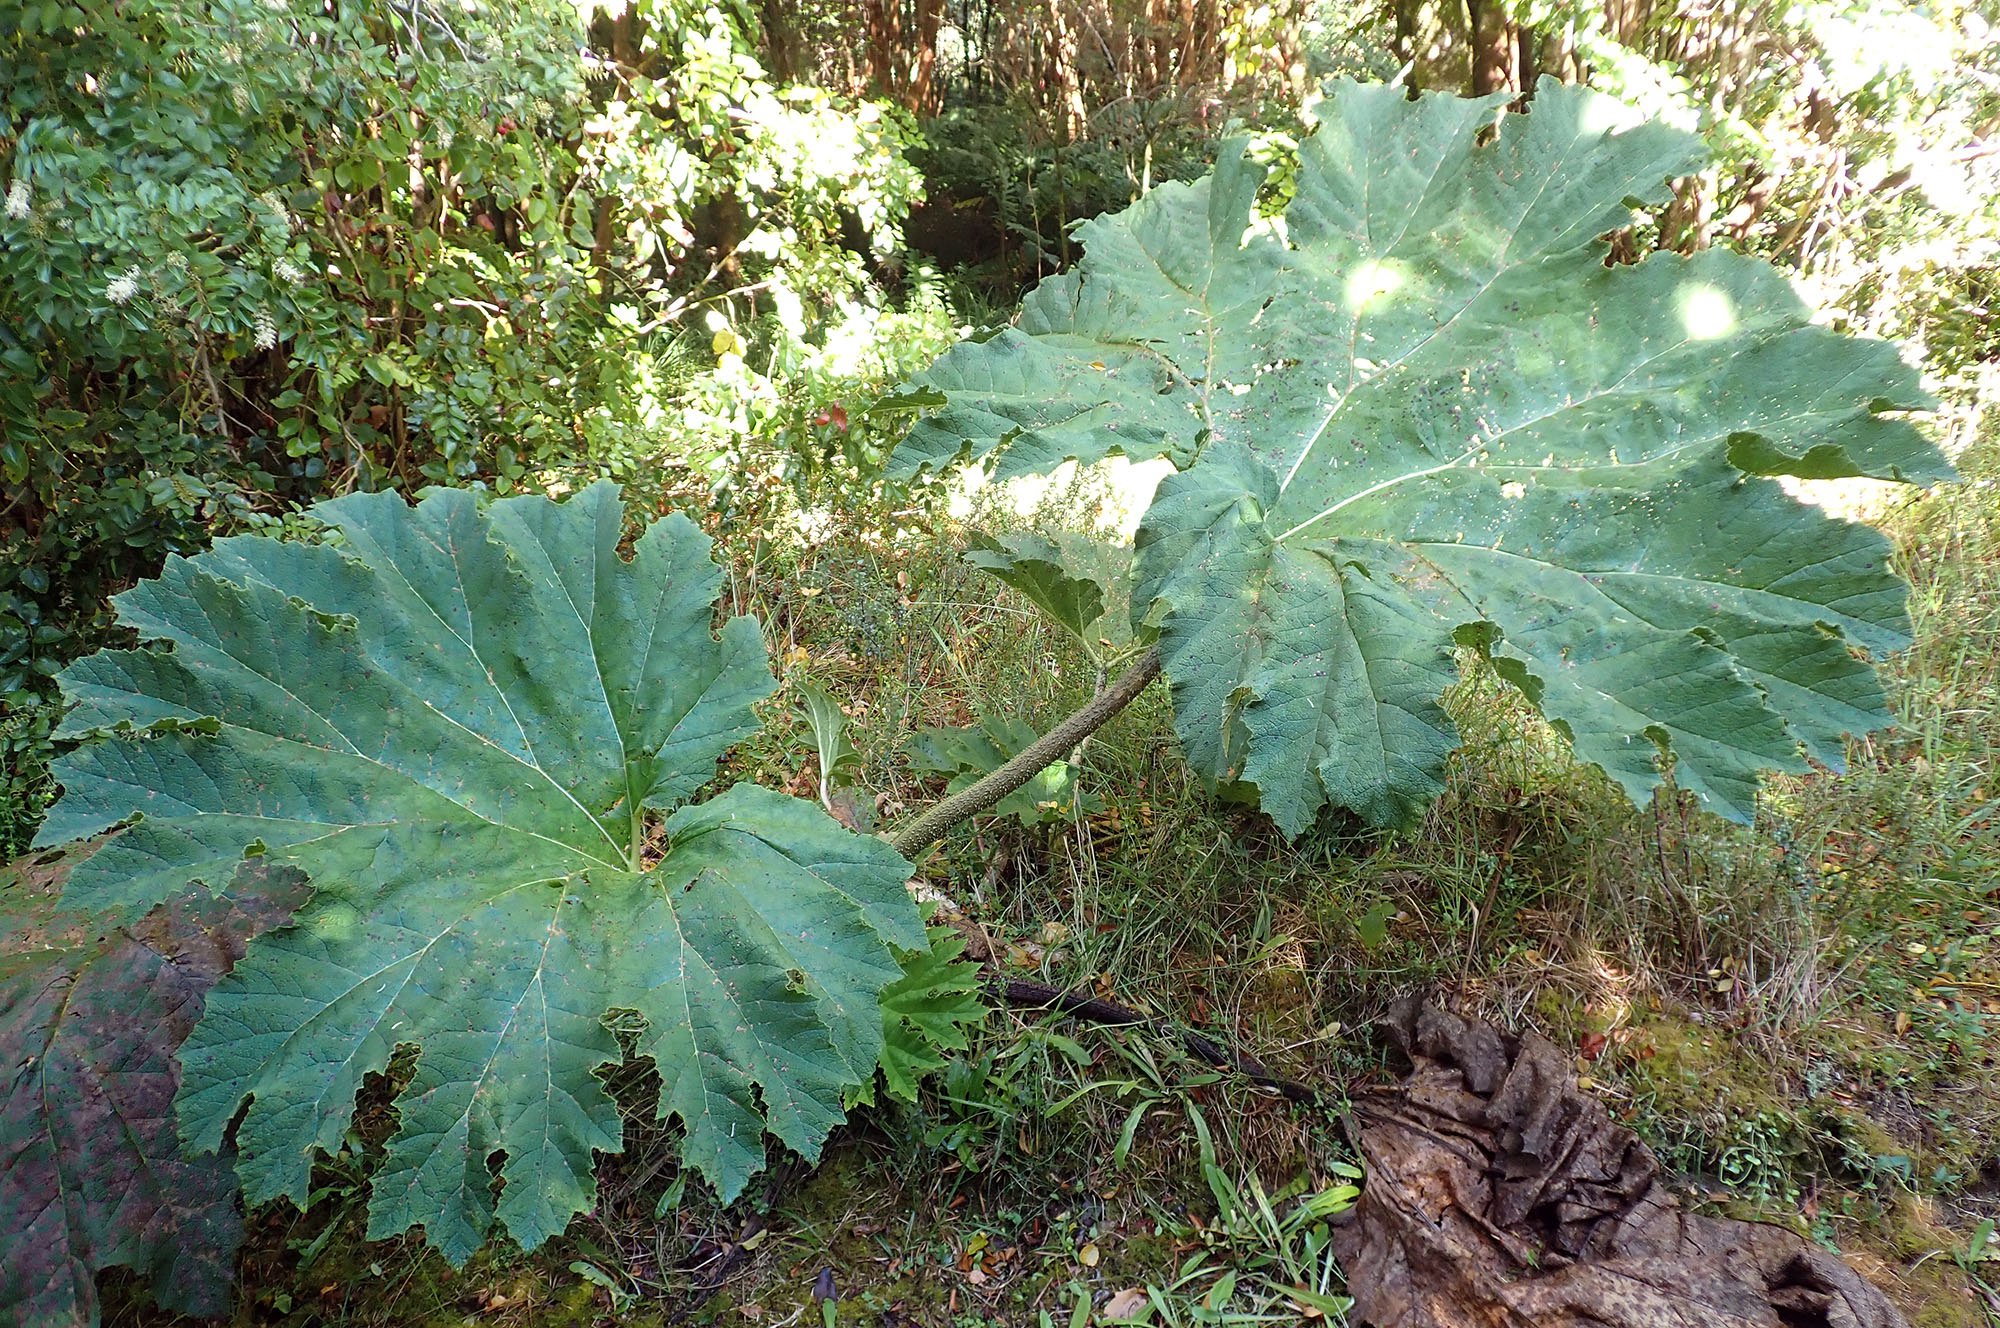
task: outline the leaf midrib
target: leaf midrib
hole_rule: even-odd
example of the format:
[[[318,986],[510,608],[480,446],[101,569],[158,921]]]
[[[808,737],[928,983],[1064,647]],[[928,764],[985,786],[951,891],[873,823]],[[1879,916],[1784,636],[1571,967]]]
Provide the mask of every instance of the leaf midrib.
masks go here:
[[[1624,581],[1651,581],[1699,589],[1702,594],[1726,593],[1730,597],[1754,597],[1786,606],[1788,611],[1778,620],[1785,626],[1803,626],[1833,618],[1841,630],[1880,635],[1894,630],[1816,602],[1797,599],[1766,588],[1633,568],[1604,568],[1588,570],[1481,543],[1429,540],[1384,541],[1415,551],[1429,549],[1475,552],[1503,559],[1512,559],[1581,579],[1597,594],[1633,615],[1635,619],[1663,632],[1680,632],[1688,629],[1658,625],[1590,578],[1609,577]],[[1476,612],[1478,603],[1444,566],[1425,556],[1423,561]],[[1786,570],[1788,576],[1828,564],[1832,558]]]
[[[524,764],[536,773],[563,798],[577,808],[599,831],[616,852],[618,848],[616,841],[589,810],[542,765],[534,744],[504,691],[499,686],[493,670],[486,665],[482,655],[471,638],[472,622],[469,606],[467,612],[467,635],[462,636],[437,611],[393,559],[369,561],[369,568],[380,572],[385,561],[389,571],[394,573],[410,591],[413,598],[425,608],[443,629],[460,641],[487,681],[487,685],[514,724],[531,759]],[[424,539],[450,560],[456,574],[455,587],[462,597],[465,591],[465,571],[454,542],[450,548],[441,547],[421,526],[413,527],[416,537]],[[371,652],[367,657],[380,668],[381,664]],[[503,751],[507,750],[496,743],[491,743]],[[492,741],[479,734],[484,741]]]
[[[507,1016],[493,1036],[492,1049],[476,1076],[468,1076],[466,1081],[474,1084],[474,1090],[468,1097],[466,1109],[452,1122],[453,1130],[462,1122],[467,1128],[467,1149],[471,1148],[471,1117],[478,1104],[478,1085],[487,1080],[505,1045],[507,1036],[519,1017],[520,1011],[531,990],[541,996],[543,1029],[550,1029],[545,981],[549,953],[567,902],[560,897],[544,931],[541,952],[520,998],[509,1002]],[[554,1073],[549,1051],[552,1035],[542,1038],[544,1067],[545,1105],[553,1100]],[[406,1196],[415,1192],[423,1176],[422,1168],[409,1168],[410,1179],[404,1190]],[[457,927],[457,921],[441,937]],[[538,883],[528,881],[521,888]]]
[[[611,702],[595,635],[593,621],[585,616],[563,577],[555,573],[554,557],[542,540],[538,531],[532,534],[550,565],[551,579],[562,595],[583,633],[605,714],[619,743],[620,768],[625,777],[627,806],[632,810],[635,842],[627,846],[622,866],[636,869],[640,845],[636,841],[643,832],[639,795],[633,784],[632,763],[627,736],[619,726],[617,713]],[[572,795],[550,777],[549,783],[563,792],[570,802],[586,815],[615,850],[619,847],[615,836]],[[593,618],[601,550],[594,538],[590,543],[590,583],[593,589]]]
[[[1581,472],[1633,470],[1656,466],[1714,445],[1740,433],[1754,434],[1768,442],[1778,441],[1772,432],[1781,427],[1843,412],[1823,408],[1816,400],[1809,408],[1766,418],[1758,429],[1723,427],[1717,432],[1685,436],[1682,441],[1630,461],[1615,458],[1579,460],[1572,464],[1498,462],[1467,466],[1465,461],[1521,432],[1557,418],[1578,407],[1616,401],[1628,395],[1644,398],[1644,394],[1626,386],[1635,374],[1692,343],[1692,338],[1685,338],[1633,366],[1614,383],[1587,396],[1564,401],[1550,409],[1507,425],[1504,429],[1483,438],[1461,455],[1441,465],[1402,472],[1343,498],[1276,537],[1280,543],[1358,501],[1410,481],[1425,478],[1452,469],[1467,469],[1495,475],[1542,474],[1572,475]],[[1786,326],[1756,341],[1775,341],[1791,335],[1799,329]],[[1345,398],[1336,406],[1332,417],[1337,417]]]
[[[1501,250],[1501,260],[1491,274],[1451,315],[1411,345],[1390,367],[1401,367],[1451,326],[1498,282],[1501,276],[1530,260],[1506,261],[1521,225],[1554,178],[1552,173],[1544,178],[1542,188],[1514,221],[1508,232],[1508,244]],[[1349,352],[1346,358],[1349,388],[1333,403],[1279,486],[1280,499],[1353,391],[1359,329],[1367,310],[1359,308],[1352,321]],[[1392,254],[1407,239],[1447,160],[1453,158],[1457,140],[1448,140],[1396,240],[1384,250],[1370,252],[1369,261],[1378,261]],[[1563,251],[1547,251],[1535,257],[1544,259],[1586,247],[1592,240]],[[1558,161],[1566,161],[1575,139],[1561,153]],[[1465,154],[1469,159],[1482,150],[1476,147]],[[1372,220],[1367,235],[1372,246]],[[1375,172],[1368,171],[1370,183]]]

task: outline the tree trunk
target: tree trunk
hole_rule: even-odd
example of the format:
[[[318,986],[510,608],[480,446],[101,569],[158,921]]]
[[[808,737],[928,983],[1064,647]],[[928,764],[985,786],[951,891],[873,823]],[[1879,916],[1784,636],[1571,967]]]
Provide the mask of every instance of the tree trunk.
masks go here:
[[[779,87],[800,82],[800,43],[796,28],[788,22],[785,3],[781,0],[760,0],[761,26],[763,30],[766,61],[773,80]]]
[[[1605,15],[1608,35],[1621,44],[1648,55],[1654,54],[1645,36],[1645,30],[1650,23],[1652,7],[1650,0],[1606,0]]]
[[[1710,172],[1702,172],[1685,178],[1675,185],[1673,200],[1660,221],[1658,247],[1686,254],[1707,248],[1710,243],[1715,201]]]
[[[916,0],[917,7],[916,18],[917,48],[914,53],[913,68],[907,95],[903,102],[906,108],[919,115],[929,114],[935,109],[933,87],[937,48],[937,39],[941,21],[943,0]]]
[[[1213,85],[1220,82],[1223,71],[1222,26],[1219,0],[1197,0],[1194,9],[1194,23],[1191,41],[1197,56],[1194,67],[1202,84]]]
[[[1178,39],[1176,46],[1173,74],[1175,91],[1179,91],[1193,85],[1197,78],[1192,63],[1195,57],[1194,35],[1195,31],[1195,0],[1180,0],[1177,29]]]
[[[1575,84],[1581,81],[1581,74],[1573,44],[1573,30],[1569,25],[1554,28],[1542,37],[1535,65],[1538,72],[1547,74],[1566,84]]]
[[[1421,90],[1420,71],[1417,64],[1420,56],[1420,20],[1421,0],[1396,0],[1394,11],[1395,32],[1394,43],[1394,55],[1407,69],[1404,79],[1405,85],[1412,94]]]
[[[1179,58],[1176,73],[1178,90],[1184,91],[1212,85],[1219,80],[1221,73],[1220,17],[1217,0],[1181,0]]]
[[[900,0],[866,0],[864,15],[867,55],[865,75],[869,91],[876,96],[894,98],[896,90],[896,54],[899,44],[901,11]]]
[[[865,18],[867,58],[866,81],[872,95],[892,100],[915,113],[922,114],[932,109],[937,37],[942,17],[942,0],[866,0]]]
[[[1466,0],[1471,32],[1471,93],[1475,96],[1518,91],[1515,65],[1518,49],[1514,28],[1500,0]]]
[[[1158,95],[1173,87],[1175,46],[1164,0],[1145,0],[1143,13],[1146,32],[1146,48],[1150,55],[1146,76],[1150,95]]]
[[[1073,142],[1082,136],[1087,118],[1078,65],[1080,42],[1078,30],[1067,13],[1067,0],[1048,0],[1050,73],[1048,91],[1061,118],[1064,141]]]

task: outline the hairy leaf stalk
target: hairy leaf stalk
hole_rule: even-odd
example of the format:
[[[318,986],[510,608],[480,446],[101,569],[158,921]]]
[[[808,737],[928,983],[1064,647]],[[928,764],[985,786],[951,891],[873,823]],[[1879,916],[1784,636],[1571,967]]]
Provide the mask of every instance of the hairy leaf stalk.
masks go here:
[[[900,854],[911,859],[938,841],[955,825],[996,805],[1052,763],[1062,759],[1075,746],[1130,703],[1161,672],[1160,652],[1156,646],[1143,656],[1109,688],[992,773],[926,811],[897,837],[893,844]]]

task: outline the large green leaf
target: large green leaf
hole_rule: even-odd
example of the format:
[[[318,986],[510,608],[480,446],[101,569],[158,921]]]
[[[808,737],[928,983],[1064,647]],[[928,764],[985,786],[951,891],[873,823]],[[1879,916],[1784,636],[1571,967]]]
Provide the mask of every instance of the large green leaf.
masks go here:
[[[387,1069],[398,1046],[418,1051],[369,1206],[373,1236],[419,1224],[449,1258],[462,1262],[498,1221],[523,1246],[535,1247],[593,1202],[592,1152],[620,1149],[620,1120],[596,1073],[625,1054],[605,1015],[635,1010],[646,1026],[635,1042],[663,1079],[658,1110],[683,1122],[685,1158],[731,1197],[763,1162],[766,1131],[810,1157],[839,1116],[842,1091],[872,1075],[883,1040],[877,994],[901,973],[891,946],[920,947],[925,932],[904,887],[910,867],[883,843],[848,833],[815,807],[747,784],[672,812],[649,840],[644,809],[670,810],[714,777],[717,758],[757,725],[750,706],[773,688],[757,624],[743,617],[710,631],[720,577],[705,537],[680,516],[655,523],[624,560],[617,490],[602,483],[563,503],[523,497],[482,506],[467,492],[435,492],[413,509],[395,495],[354,495],[315,509],[344,537],[343,548],[234,538],[119,597],[120,618],[158,646],[89,657],[64,674],[68,735],[95,738],[56,765],[65,792],[41,835],[50,844],[138,819],[70,878],[66,898],[80,905],[129,908],[226,875],[247,852],[303,869],[316,891],[294,926],[261,939],[220,987],[182,1054],[181,1129],[192,1148],[215,1150],[240,1109],[238,1170],[250,1200],[305,1199],[314,1152],[339,1145],[364,1076]]]
[[[127,927],[108,927],[56,904],[61,881],[88,848],[0,868],[0,1063],[6,1075],[0,1106],[0,1251],[0,1324],[39,1328],[95,1324],[100,1316],[93,1274],[107,1266],[126,1265],[146,1278],[159,1305],[181,1313],[213,1316],[227,1309],[234,1252],[243,1234],[231,1157],[182,1159],[174,1123],[175,1054],[199,1018],[205,994],[255,934],[283,922],[306,893],[300,876],[246,863],[225,895],[190,888]]]
[[[1602,237],[1701,161],[1697,143],[1597,95],[1544,80],[1527,115],[1500,113],[1499,103],[1335,84],[1301,150],[1296,195],[1280,224],[1255,221],[1250,206],[1262,174],[1231,146],[1205,181],[1160,188],[1123,213],[1085,226],[1086,255],[1074,273],[1039,287],[1008,335],[951,350],[920,381],[947,401],[897,453],[904,471],[993,455],[1004,473],[1119,452],[1177,457],[1139,531],[1133,615],[1165,612],[1161,645],[1184,748],[1203,772],[1252,784],[1279,825],[1296,833],[1329,801],[1382,824],[1405,823],[1435,796],[1457,734],[1437,702],[1462,645],[1482,650],[1593,760],[1640,797],[1671,753],[1675,779],[1727,817],[1750,816],[1760,770],[1803,768],[1802,752],[1837,767],[1844,735],[1888,723],[1881,687],[1861,652],[1892,650],[1907,640],[1903,591],[1880,535],[1795,502],[1769,475],[1937,480],[1950,469],[1902,412],[1930,401],[1891,345],[1825,330],[1774,268],[1719,250],[1607,268]]]

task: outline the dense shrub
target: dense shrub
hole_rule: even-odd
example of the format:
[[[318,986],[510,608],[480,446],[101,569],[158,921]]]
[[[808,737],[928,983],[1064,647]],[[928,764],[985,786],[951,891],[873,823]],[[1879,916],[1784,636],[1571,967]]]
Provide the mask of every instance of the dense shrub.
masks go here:
[[[0,159],[8,182],[0,225],[0,415],[7,429],[0,464],[11,497],[0,528],[0,693],[15,710],[39,696],[59,662],[99,643],[109,627],[106,594],[178,554],[325,492],[358,485],[521,478],[534,456],[573,450],[580,395],[607,385],[577,380],[590,350],[586,250],[570,235],[563,140],[578,121],[583,88],[574,66],[573,17],[552,4],[405,13],[377,5],[91,0],[13,7],[0,20]],[[36,800],[15,798],[13,816],[32,821]]]
[[[1069,231],[1076,223],[1123,208],[1153,183],[1198,178],[1213,160],[1212,129],[1203,130],[1198,109],[1175,99],[1121,104],[1094,118],[1085,137],[1067,141],[1023,102],[956,107],[924,123],[924,145],[913,152],[932,194],[913,225],[912,242],[946,265],[975,269],[968,276],[1009,301],[1040,276],[1068,265],[1076,251]]]
[[[348,489],[470,484],[505,492],[615,473],[641,494],[686,483],[722,490],[756,467],[858,474],[880,456],[853,397],[906,375],[951,337],[951,321],[933,296],[886,320],[878,275],[893,263],[916,177],[904,154],[914,130],[898,112],[771,85],[756,62],[747,28],[682,0],[642,3],[587,34],[569,3],[403,8],[373,0],[139,0],[17,6],[0,16],[0,446],[0,697],[14,713],[39,703],[61,663],[106,641],[109,594],[217,535],[267,525],[301,503]],[[9,818],[0,849],[16,848],[39,814],[48,722],[13,714],[6,729]]]

